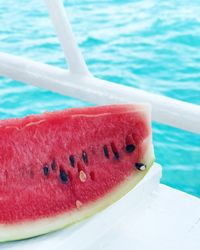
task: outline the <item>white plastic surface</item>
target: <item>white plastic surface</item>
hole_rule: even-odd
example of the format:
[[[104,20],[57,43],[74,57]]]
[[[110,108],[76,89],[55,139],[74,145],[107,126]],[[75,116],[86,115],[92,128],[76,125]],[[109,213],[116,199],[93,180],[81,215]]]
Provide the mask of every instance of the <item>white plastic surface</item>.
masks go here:
[[[84,250],[141,250],[200,250],[200,199],[194,197],[187,194],[171,188],[160,184],[158,192],[154,194],[151,202],[138,212],[137,217],[132,216],[130,209],[126,214],[126,215],[107,232],[85,249]]]
[[[160,165],[155,164],[151,170],[139,185],[119,201],[110,207],[94,216],[78,224],[54,233],[28,240],[4,244],[0,245],[0,249],[5,250],[58,250],[143,250],[149,249],[156,250],[200,250],[200,199],[194,197],[187,194],[168,187],[164,185],[159,184],[161,173]]]

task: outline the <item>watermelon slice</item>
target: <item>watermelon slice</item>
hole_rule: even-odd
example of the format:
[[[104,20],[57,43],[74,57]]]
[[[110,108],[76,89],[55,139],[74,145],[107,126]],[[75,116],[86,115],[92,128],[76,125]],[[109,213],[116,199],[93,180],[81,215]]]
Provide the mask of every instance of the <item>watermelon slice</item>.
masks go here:
[[[152,142],[150,112],[148,105],[115,105],[74,109],[31,116],[21,119],[0,120],[0,242],[27,238],[51,232],[81,220],[108,206],[120,198],[134,187],[144,176],[152,165],[154,157]]]

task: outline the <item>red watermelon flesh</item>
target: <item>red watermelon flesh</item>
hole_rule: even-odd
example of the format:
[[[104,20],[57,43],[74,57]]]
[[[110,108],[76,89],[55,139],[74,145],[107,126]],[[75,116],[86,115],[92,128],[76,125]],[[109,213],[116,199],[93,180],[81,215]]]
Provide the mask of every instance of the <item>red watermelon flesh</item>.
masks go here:
[[[22,119],[13,119],[0,121],[0,241],[19,239],[40,235],[58,229],[82,219],[105,207],[120,198],[137,184],[147,172],[154,160],[151,138],[151,123],[148,105],[118,105],[73,109],[30,116]]]

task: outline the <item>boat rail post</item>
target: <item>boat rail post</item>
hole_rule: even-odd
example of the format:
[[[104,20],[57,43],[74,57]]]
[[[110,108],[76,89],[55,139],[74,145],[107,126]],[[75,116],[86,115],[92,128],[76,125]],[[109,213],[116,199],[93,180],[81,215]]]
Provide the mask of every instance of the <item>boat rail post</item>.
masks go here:
[[[78,46],[69,21],[68,17],[64,8],[64,5],[62,0],[45,0],[49,13],[51,19],[54,26],[54,28],[60,42],[62,48],[64,52],[65,57],[69,65],[69,69],[70,73],[74,74],[83,75],[90,75],[86,64],[84,59]]]

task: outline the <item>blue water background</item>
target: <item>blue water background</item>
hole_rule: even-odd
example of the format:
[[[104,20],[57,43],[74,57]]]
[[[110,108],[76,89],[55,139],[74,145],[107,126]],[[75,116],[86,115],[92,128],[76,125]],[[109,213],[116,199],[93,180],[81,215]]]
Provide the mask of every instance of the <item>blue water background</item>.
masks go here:
[[[73,0],[65,2],[76,36],[90,70],[96,76],[111,81],[145,90],[151,92],[168,96],[200,105],[200,0],[170,0],[166,1],[152,0],[130,0],[97,1],[93,0]],[[43,1],[39,0],[30,1],[26,0],[0,0],[0,51],[7,52],[27,57],[31,59],[61,67],[66,68],[66,63],[50,21]],[[200,136],[170,127],[154,123],[153,128],[155,149],[157,160],[163,167],[163,173],[162,182],[171,186],[200,197]],[[44,111],[62,109],[70,107],[84,106],[89,104],[82,101],[23,84],[0,76],[0,119],[15,117],[22,117],[26,115],[40,113]]]

